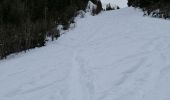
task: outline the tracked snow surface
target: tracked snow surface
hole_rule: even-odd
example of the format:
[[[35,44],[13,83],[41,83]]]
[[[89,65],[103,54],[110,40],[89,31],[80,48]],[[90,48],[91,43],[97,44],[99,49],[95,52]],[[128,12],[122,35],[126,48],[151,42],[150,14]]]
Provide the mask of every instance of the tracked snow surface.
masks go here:
[[[38,49],[30,50],[28,53],[19,55],[6,60],[0,61],[0,100],[170,100],[170,21],[141,16],[144,14],[141,11],[130,8],[124,8],[116,11],[103,12],[96,16],[92,16],[88,15],[84,18],[78,19],[76,28],[62,35],[57,41],[50,43],[46,46]]]

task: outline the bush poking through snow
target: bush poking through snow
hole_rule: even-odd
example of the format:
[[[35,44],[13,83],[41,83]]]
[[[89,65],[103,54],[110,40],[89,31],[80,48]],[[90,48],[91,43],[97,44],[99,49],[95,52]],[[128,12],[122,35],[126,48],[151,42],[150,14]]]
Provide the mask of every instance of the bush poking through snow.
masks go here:
[[[115,8],[110,6],[112,5],[110,3],[106,5],[106,11],[113,10],[115,10]]]
[[[120,9],[120,7],[115,5],[114,6],[109,3],[110,4],[107,4],[105,9],[103,10],[110,11],[108,10],[113,10]]]
[[[93,16],[98,14],[103,10],[101,1],[94,1],[96,2],[92,1],[94,2],[89,1],[88,4],[86,11],[91,13],[92,16],[93,14]]]

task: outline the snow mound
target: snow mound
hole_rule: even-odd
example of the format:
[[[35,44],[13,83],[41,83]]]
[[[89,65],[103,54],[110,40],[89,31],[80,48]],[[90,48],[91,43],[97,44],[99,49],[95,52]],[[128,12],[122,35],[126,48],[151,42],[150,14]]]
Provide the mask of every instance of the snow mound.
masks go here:
[[[49,43],[46,47],[32,50],[29,52],[8,60],[0,61],[0,100],[170,100],[170,42],[170,21],[160,19],[156,19],[148,17],[143,17],[143,12],[129,8],[125,8],[119,10],[104,12],[96,16],[86,16],[85,18],[77,20],[77,27],[67,33],[62,35],[57,41]]]

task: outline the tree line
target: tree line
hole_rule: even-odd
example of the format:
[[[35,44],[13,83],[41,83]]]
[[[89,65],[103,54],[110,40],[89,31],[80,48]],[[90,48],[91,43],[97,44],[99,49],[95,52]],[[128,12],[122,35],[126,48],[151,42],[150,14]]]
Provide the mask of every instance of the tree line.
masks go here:
[[[63,29],[68,29],[70,24],[70,23],[74,22],[74,18],[76,15],[78,10],[85,10],[86,7],[89,0],[0,0],[0,59],[6,58],[5,57],[9,54],[27,50],[31,48],[40,47],[45,45],[47,35],[51,36],[54,40],[54,38],[58,38],[60,36],[59,31],[55,28],[59,25],[63,25]],[[91,1],[97,4],[99,0],[93,0]],[[54,31],[49,31],[52,30]]]
[[[165,18],[165,19],[170,18],[170,1],[168,0],[128,0],[128,6],[130,6],[142,8],[145,13],[145,15],[150,15],[154,17]]]

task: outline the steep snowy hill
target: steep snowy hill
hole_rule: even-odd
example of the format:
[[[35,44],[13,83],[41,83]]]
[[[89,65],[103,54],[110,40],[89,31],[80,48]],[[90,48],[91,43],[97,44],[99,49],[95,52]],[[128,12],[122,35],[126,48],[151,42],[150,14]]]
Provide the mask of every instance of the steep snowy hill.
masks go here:
[[[95,17],[86,15],[86,17],[77,21],[77,27],[64,35],[56,41],[47,45],[48,46],[38,49],[32,50],[28,53],[6,60],[0,62],[0,100],[170,100],[170,42],[170,21],[160,19],[156,19],[142,16],[144,14],[140,11],[130,8],[122,9],[103,13]]]

